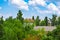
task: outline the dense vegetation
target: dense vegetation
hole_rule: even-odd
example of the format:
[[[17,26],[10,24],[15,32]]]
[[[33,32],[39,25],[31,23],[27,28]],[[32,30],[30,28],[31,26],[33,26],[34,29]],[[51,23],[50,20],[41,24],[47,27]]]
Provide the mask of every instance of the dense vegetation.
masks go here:
[[[56,15],[52,15],[52,19],[49,19],[51,22],[52,26],[57,26],[57,28],[51,32],[45,32],[44,29],[40,29],[36,30],[38,31],[34,30],[34,26],[49,26],[50,25],[48,21],[48,18],[49,17],[45,17],[45,19],[41,21],[39,18],[39,16],[37,16],[35,20],[34,16],[32,16],[32,21],[30,20],[26,20],[21,16],[23,15],[20,9],[17,14],[17,16],[18,17],[14,18],[11,16],[5,20],[3,19],[3,15],[0,19],[0,40],[59,40],[60,38],[60,18],[59,16],[56,21],[56,17],[58,17]]]

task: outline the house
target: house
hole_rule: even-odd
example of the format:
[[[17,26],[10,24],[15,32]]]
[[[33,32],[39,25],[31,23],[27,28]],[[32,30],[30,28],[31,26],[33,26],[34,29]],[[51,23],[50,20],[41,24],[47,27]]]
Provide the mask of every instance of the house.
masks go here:
[[[28,23],[33,23],[35,21],[32,19],[25,19],[24,21]]]

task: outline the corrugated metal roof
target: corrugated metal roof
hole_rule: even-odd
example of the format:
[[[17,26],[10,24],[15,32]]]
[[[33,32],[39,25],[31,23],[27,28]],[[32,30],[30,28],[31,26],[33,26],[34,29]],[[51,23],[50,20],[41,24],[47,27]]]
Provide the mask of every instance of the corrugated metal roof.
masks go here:
[[[57,28],[54,26],[37,26],[33,28],[35,29],[33,30],[36,30],[44,28],[45,31],[52,31]]]

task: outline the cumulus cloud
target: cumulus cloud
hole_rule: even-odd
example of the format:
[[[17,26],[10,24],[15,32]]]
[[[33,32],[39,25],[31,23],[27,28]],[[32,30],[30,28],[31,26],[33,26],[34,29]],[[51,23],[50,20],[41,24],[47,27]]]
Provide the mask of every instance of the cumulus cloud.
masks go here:
[[[36,9],[38,13],[45,14],[49,13],[48,14],[50,13],[55,14],[60,14],[60,10],[59,9],[55,4],[51,3],[45,7],[48,9],[44,10],[39,9],[39,7],[34,7],[34,9]]]
[[[37,7],[34,8],[36,9],[38,13],[45,14],[52,13],[54,11],[46,10],[42,10]]]
[[[58,10],[57,6],[52,3],[51,3],[46,7],[49,9],[53,11],[58,11],[59,9]]]
[[[47,5],[45,0],[30,0],[29,3],[29,5],[37,5],[46,6]]]
[[[55,12],[59,14],[60,14],[60,10],[59,9],[60,5],[59,7],[52,3],[49,4],[45,3],[51,1],[49,0],[29,0],[28,3],[23,0],[9,0],[10,3],[16,6],[21,9],[29,10],[29,5],[31,8],[30,4],[31,6],[32,4],[33,8],[37,6],[38,5],[42,6],[48,9],[46,10],[42,10],[38,8],[34,8],[40,13],[55,13]]]
[[[51,3],[47,6],[48,10],[49,10],[54,12],[60,14],[60,11],[58,7],[52,3]]]
[[[24,3],[24,0],[9,0],[10,3],[16,5],[18,8],[28,10],[28,5],[25,1]]]
[[[56,1],[54,2],[59,2],[60,0],[45,0],[45,1],[49,2]]]
[[[34,5],[35,7],[36,3],[34,0],[30,0],[28,4],[30,5]]]
[[[43,6],[48,9],[46,10],[42,10],[38,8],[34,8],[40,13],[55,13],[53,14],[57,13],[60,14],[60,9],[59,11],[60,5],[59,7],[52,3],[51,3],[47,5],[46,1],[47,2],[51,1],[49,0],[30,0],[29,3],[29,5],[34,5],[36,7],[38,5]]]

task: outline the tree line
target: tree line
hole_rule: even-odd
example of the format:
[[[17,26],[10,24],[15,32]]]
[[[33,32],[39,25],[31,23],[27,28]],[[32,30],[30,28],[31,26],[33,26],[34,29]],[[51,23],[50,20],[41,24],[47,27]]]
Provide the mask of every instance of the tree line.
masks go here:
[[[53,13],[52,18],[48,18],[47,15],[43,20],[39,19],[39,16],[35,17],[37,18],[35,20],[33,15],[32,18],[33,19],[36,26],[55,26],[60,24],[60,15],[58,18],[58,16],[54,14]]]
[[[60,26],[57,26],[57,28],[51,32],[46,33],[44,30],[45,29],[38,29],[36,32],[34,29],[34,25],[39,26],[39,25],[43,26],[47,26],[48,24],[48,18],[46,16],[44,20],[40,21],[39,17],[38,15],[36,19],[35,20],[33,15],[32,19],[34,20],[33,24],[27,23],[25,23],[24,18],[21,16],[23,15],[20,9],[17,14],[17,17],[15,18],[14,19],[11,15],[8,19],[7,17],[5,21],[3,18],[3,17],[4,16],[0,17],[0,40],[59,40],[60,38]],[[59,16],[57,21],[56,19],[56,15],[53,15],[52,19],[50,19],[52,22],[52,26],[57,25],[59,25],[60,21],[60,17]],[[57,23],[56,24],[56,22],[57,22]]]

